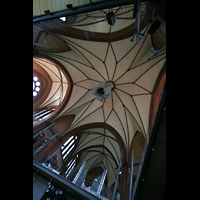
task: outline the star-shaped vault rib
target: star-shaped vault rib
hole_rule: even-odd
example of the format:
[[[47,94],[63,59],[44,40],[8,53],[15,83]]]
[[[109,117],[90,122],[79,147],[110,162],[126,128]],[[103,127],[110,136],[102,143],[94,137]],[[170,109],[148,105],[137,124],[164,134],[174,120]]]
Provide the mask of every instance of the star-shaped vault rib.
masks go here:
[[[69,72],[74,82],[73,90],[68,104],[59,116],[75,114],[75,118],[69,130],[69,131],[81,125],[97,122],[102,122],[107,123],[117,130],[121,136],[127,149],[129,149],[132,140],[136,131],[139,131],[146,139],[148,131],[149,111],[152,91],[157,77],[165,62],[165,53],[147,62],[147,58],[154,54],[149,50],[152,46],[150,35],[147,34],[148,26],[141,32],[146,36],[142,39],[140,39],[139,44],[131,43],[129,38],[111,43],[86,41],[67,37],[56,34],[55,35],[65,40],[71,48],[71,51],[60,53],[53,53],[50,55],[63,64]],[[92,89],[101,83],[103,81],[113,81],[115,87],[111,96],[103,102],[98,101],[92,93]]]

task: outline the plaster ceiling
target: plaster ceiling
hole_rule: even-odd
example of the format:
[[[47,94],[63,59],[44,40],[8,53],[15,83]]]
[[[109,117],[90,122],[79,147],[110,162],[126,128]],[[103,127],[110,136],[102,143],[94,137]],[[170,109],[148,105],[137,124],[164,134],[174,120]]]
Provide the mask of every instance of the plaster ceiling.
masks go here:
[[[69,102],[57,118],[68,115],[75,115],[75,118],[67,132],[83,125],[98,122],[107,123],[117,131],[123,140],[127,153],[130,148],[132,140],[138,130],[143,135],[145,139],[148,139],[148,133],[149,113],[152,93],[157,77],[165,62],[165,53],[149,61],[146,59],[154,54],[150,50],[152,46],[151,36],[147,34],[148,26],[141,32],[146,36],[138,42],[130,42],[130,38],[108,43],[106,42],[96,42],[76,39],[57,34],[54,34],[67,42],[71,49],[71,51],[59,53],[52,53],[51,56],[58,61],[67,69],[71,76],[73,81],[73,90]],[[115,155],[114,150],[107,154],[103,154],[103,151],[107,151],[102,147],[92,147],[86,150],[82,149],[83,151],[82,155],[85,160],[88,160],[88,170],[95,166],[100,166],[104,169],[109,168],[109,183],[115,182],[114,169],[119,162],[119,152],[115,161],[110,157]],[[88,130],[82,134],[81,138],[88,137],[84,146],[81,142],[75,152],[76,153],[82,148],[98,145],[105,145],[105,140],[109,146],[110,141],[107,140],[105,136],[101,135],[105,130],[102,129],[95,133]],[[115,87],[110,97],[101,103],[92,93],[92,89],[100,84],[103,81],[112,81]],[[117,146],[115,149],[116,151],[122,147]],[[115,144],[115,139],[110,142]],[[129,154],[123,156],[127,158]],[[83,164],[80,161],[79,165]],[[108,148],[110,150],[111,144]]]
[[[75,129],[82,126],[100,122],[107,124],[113,128],[119,135],[124,144],[127,154],[122,156],[127,160],[128,154],[134,135],[138,132],[142,134],[144,138],[148,140],[148,136],[149,116],[152,93],[156,80],[160,72],[166,61],[166,54],[164,53],[149,61],[146,60],[153,55],[150,48],[153,46],[151,36],[147,33],[149,25],[139,32],[145,35],[143,39],[140,39],[138,44],[131,42],[129,37],[124,39],[111,42],[103,42],[84,40],[71,37],[62,34],[55,31],[51,32],[51,34],[65,41],[70,47],[69,51],[53,53],[48,53],[48,55],[63,65],[69,73],[73,82],[72,92],[68,102],[64,108],[55,119],[69,115],[75,115],[74,119],[66,134]],[[118,163],[122,148],[114,135],[105,128],[90,128],[79,132],[80,136],[80,140],[73,154],[74,156],[82,152],[77,168],[82,164],[84,160],[87,160],[87,170],[100,166],[104,169],[108,168],[109,185],[115,181],[114,170]],[[121,19],[116,21],[114,28],[103,22],[85,26],[77,26],[74,30],[78,29],[83,30],[100,33],[111,33],[122,29],[128,26],[134,21]],[[99,85],[102,82],[112,81],[115,86],[110,97],[101,103],[92,93],[93,88]],[[57,71],[57,80],[59,75]],[[57,88],[60,86],[57,83]]]
[[[62,64],[69,71],[74,83],[72,94],[67,105],[58,117],[68,115],[74,114],[75,118],[69,130],[69,131],[77,127],[88,123],[101,122],[107,123],[116,129],[121,136],[127,149],[129,149],[134,134],[138,131],[146,138],[148,137],[148,129],[149,111],[152,91],[157,77],[165,62],[165,53],[149,61],[146,59],[154,54],[150,50],[152,46],[151,40],[151,36],[147,33],[148,27],[141,31],[146,36],[140,40],[138,44],[130,42],[130,38],[110,43],[102,42],[100,43],[75,39],[55,34],[67,42],[71,49],[71,51],[60,53],[52,53],[51,56]],[[116,85],[111,96],[103,102],[98,101],[92,93],[92,89],[100,84],[103,81],[111,81]]]

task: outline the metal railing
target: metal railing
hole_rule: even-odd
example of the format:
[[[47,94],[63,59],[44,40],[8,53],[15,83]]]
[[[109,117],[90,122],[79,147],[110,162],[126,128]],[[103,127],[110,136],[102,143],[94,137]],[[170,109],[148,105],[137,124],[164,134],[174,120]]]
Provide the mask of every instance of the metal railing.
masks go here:
[[[49,11],[48,14],[44,14],[36,16],[33,17],[33,23],[38,22],[39,22],[51,19],[59,18],[65,16],[71,16],[80,14],[85,13],[93,12],[94,11],[107,9],[126,5],[130,5],[134,3],[133,2],[132,0],[122,0],[118,1],[108,0],[100,0],[102,1],[94,2],[91,4],[80,5],[75,7],[72,7],[72,9],[65,9],[52,12]]]
[[[45,31],[62,28],[65,27],[69,27],[84,26],[100,22],[107,20],[106,16],[109,11],[108,7],[105,9],[101,9],[93,11],[90,11],[78,14],[72,14],[68,16],[63,15],[61,18],[60,16],[58,17],[53,19],[49,19],[46,21],[40,21],[36,23],[33,24],[33,32]],[[130,5],[127,5],[113,8],[113,12],[115,13],[115,20],[124,19],[134,19],[133,16],[134,4]],[[146,2],[142,2],[141,4],[140,15],[142,16],[147,4]]]
[[[108,170],[104,170],[103,174],[98,177],[94,179],[90,179],[89,177],[86,177],[85,165],[84,164],[76,174],[75,168],[76,164],[76,162],[73,170],[70,170],[69,174],[66,175],[65,171],[67,171],[67,167],[64,172],[60,165],[58,168],[58,161],[54,155],[60,152],[61,154],[61,147],[62,145],[54,151],[51,155],[47,154],[46,155],[47,150],[50,146],[56,139],[55,138],[62,132],[60,131],[59,131],[54,135],[52,131],[48,130],[52,125],[53,127],[54,123],[49,126],[45,128],[34,136],[33,139],[38,139],[39,142],[41,139],[40,145],[39,145],[33,149],[33,161],[38,164],[40,164],[44,168],[54,173],[55,174],[60,175],[65,179],[69,181],[75,185],[90,193],[96,197],[96,198],[104,200],[108,200],[108,196],[110,191],[111,186],[105,187],[104,182],[106,177],[107,171]],[[52,135],[52,137],[48,139],[48,140],[41,136],[41,133],[50,135],[50,131]],[[88,182],[92,183],[92,185],[88,187]]]
[[[160,76],[159,81],[158,87],[156,89],[154,96],[155,97],[154,101],[156,101],[156,99],[159,99],[159,105],[156,105],[154,104],[150,118],[149,126],[148,131],[149,139],[147,140],[145,140],[145,144],[144,145],[142,154],[138,170],[134,185],[133,191],[132,194],[132,200],[134,199],[136,191],[141,173],[145,158],[147,152],[148,144],[149,146],[149,141],[152,135],[152,133],[155,123],[156,117],[157,119],[158,108],[159,108],[165,86],[166,82],[166,69],[162,74],[162,76]],[[164,82],[164,84],[159,84],[162,82]],[[162,90],[162,91],[160,90],[161,88]]]
[[[70,191],[70,195],[72,193],[80,198],[81,197],[86,197],[84,198],[92,200],[96,200],[100,199],[96,197],[90,193],[85,190],[84,190],[80,187],[77,186],[67,179],[59,174],[58,174],[41,164],[35,161],[33,161],[33,168],[37,173],[41,174],[45,174],[45,176],[49,178],[49,181],[55,182],[60,186],[57,186],[61,189],[63,189],[67,190],[66,192],[68,192],[68,190],[66,189],[67,187]]]
[[[133,191],[132,194],[132,200],[133,200],[133,199],[135,195],[136,190],[138,183],[141,172],[142,167],[144,162],[145,154],[146,156],[147,146],[147,142],[145,139],[145,144],[144,145],[142,154],[138,170],[134,185]]]
[[[85,160],[74,178],[72,182],[73,184],[77,185],[90,193],[96,196],[100,199],[104,200],[108,200],[107,196],[109,195],[109,194],[106,187],[103,190],[104,182],[106,177],[107,171],[107,169],[103,171],[103,173],[97,177],[93,179],[85,176],[87,176],[86,169],[86,162]],[[90,182],[90,185],[88,185],[88,182]],[[107,187],[110,188],[110,187],[111,186]]]

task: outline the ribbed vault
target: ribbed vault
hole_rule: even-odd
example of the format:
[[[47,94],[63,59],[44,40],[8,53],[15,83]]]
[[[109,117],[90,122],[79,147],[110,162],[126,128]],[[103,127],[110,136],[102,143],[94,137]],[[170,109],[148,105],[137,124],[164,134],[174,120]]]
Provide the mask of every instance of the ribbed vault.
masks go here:
[[[148,137],[149,110],[152,91],[157,77],[165,62],[165,53],[149,61],[146,59],[154,54],[150,50],[152,46],[151,40],[151,36],[147,33],[148,27],[141,31],[146,36],[142,39],[140,39],[139,44],[129,42],[131,38],[109,43],[102,42],[100,43],[74,39],[56,34],[66,41],[72,50],[64,53],[52,53],[51,56],[56,59],[66,67],[73,79],[74,85],[71,97],[67,105],[59,116],[74,114],[75,118],[69,130],[87,123],[102,122],[107,123],[116,129],[120,134],[127,149],[129,149],[131,141],[137,130],[146,138]],[[103,102],[98,101],[91,90],[103,81],[111,81],[116,85],[111,96]]]
[[[52,84],[49,94],[45,100],[39,107],[39,108],[47,106],[59,106],[64,98],[68,88],[68,82],[65,76],[61,70],[52,62],[50,60],[38,58],[33,58],[33,61],[41,66],[48,74],[51,78]]]
[[[77,169],[81,166],[84,161],[86,160],[86,169],[88,173],[91,169],[98,167],[102,167],[105,171],[105,169],[108,169],[108,175],[107,173],[108,181],[108,185],[112,184],[115,180],[115,176],[117,165],[119,161],[120,157],[120,146],[117,140],[111,132],[104,128],[91,128],[93,129],[88,129],[80,132],[78,135],[80,137],[78,145],[77,145],[75,150],[72,155],[72,156],[81,155],[80,160],[77,165]]]
[[[128,160],[128,153],[131,147],[132,141],[136,133],[141,134],[145,139],[149,139],[148,131],[149,125],[149,116],[152,93],[156,80],[166,61],[164,53],[149,61],[146,60],[153,55],[151,50],[152,44],[152,37],[148,34],[149,24],[144,29],[140,31],[145,37],[139,40],[139,43],[134,42],[130,42],[131,37],[111,42],[105,38],[103,42],[80,39],[67,36],[62,31],[53,30],[51,34],[65,41],[70,48],[70,50],[64,52],[48,53],[48,56],[60,63],[69,73],[72,79],[73,85],[72,92],[69,101],[60,113],[54,120],[58,119],[63,116],[74,115],[74,119],[68,130],[63,134],[63,138],[69,138],[73,132],[79,135],[80,139],[72,156],[81,155],[77,168],[86,160],[87,162],[87,170],[97,167],[108,168],[108,185],[112,184],[115,179],[115,167],[118,165],[121,152],[126,152],[126,155],[123,155],[124,160]],[[104,102],[100,102],[92,93],[93,88],[97,86],[102,82],[107,82],[110,81],[115,85],[111,95]],[[104,127],[91,127],[88,125],[98,123],[109,125],[120,136],[115,138],[114,134]],[[111,27],[104,22],[97,23],[106,30]],[[121,31],[131,24],[127,22],[126,26],[118,25],[122,28],[116,29]],[[95,25],[90,25],[90,27],[80,28],[86,30],[93,29]],[[76,131],[81,127],[87,127],[87,129]],[[57,83],[57,92],[62,90]],[[54,102],[60,102],[56,97]],[[44,104],[49,102],[48,97]],[[119,142],[119,137],[121,140],[122,146]],[[80,27],[76,27],[75,31]]]
[[[41,87],[42,85],[41,90],[37,96],[33,98],[33,112],[36,113],[38,122],[36,127],[35,125],[33,133],[34,132],[44,126],[46,120],[49,120],[53,118],[58,115],[65,106],[67,103],[70,97],[72,90],[73,84],[72,86],[72,81],[71,77],[66,68],[59,63],[55,60],[46,56],[45,58],[41,57],[34,57],[33,60],[33,74],[39,75],[40,79],[41,81],[42,79]],[[40,119],[38,120],[40,113],[49,113],[47,112],[51,113],[45,116],[42,120]]]

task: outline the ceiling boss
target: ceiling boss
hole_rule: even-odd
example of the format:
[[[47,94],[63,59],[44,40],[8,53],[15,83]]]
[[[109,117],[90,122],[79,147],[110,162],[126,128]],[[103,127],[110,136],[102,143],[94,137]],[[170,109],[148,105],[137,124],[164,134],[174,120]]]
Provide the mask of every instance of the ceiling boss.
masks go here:
[[[102,102],[110,96],[112,92],[112,88],[114,88],[114,84],[111,82],[101,82],[101,84],[100,84],[92,90],[92,94],[96,96],[98,100],[100,100]]]

